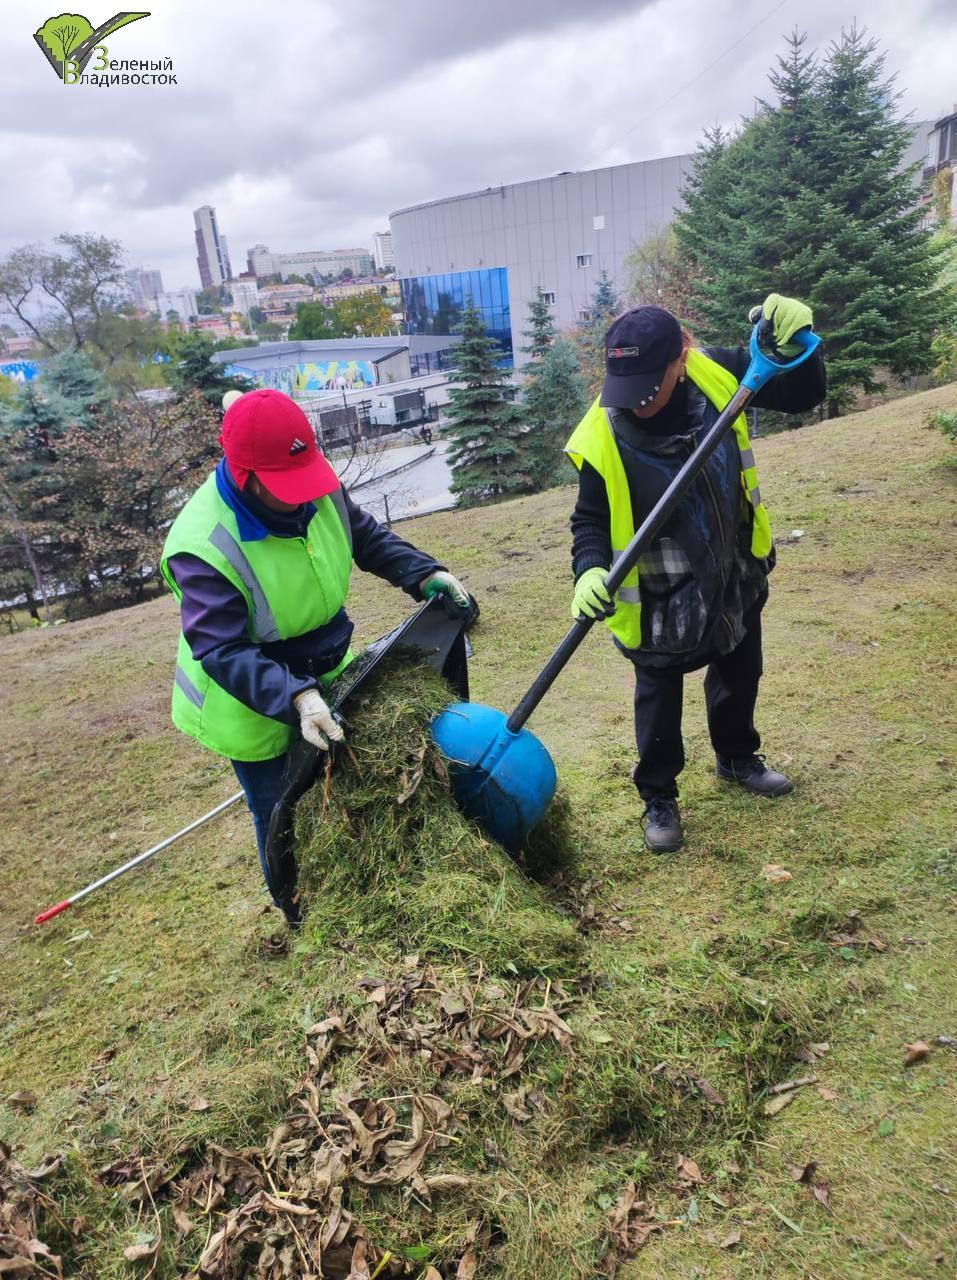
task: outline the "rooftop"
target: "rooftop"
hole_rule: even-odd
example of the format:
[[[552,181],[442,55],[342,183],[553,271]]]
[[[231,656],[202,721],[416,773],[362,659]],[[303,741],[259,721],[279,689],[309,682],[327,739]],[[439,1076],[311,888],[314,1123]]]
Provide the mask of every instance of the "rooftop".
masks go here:
[[[306,359],[321,359],[328,360],[361,358],[375,362],[408,349],[412,355],[422,355],[444,349],[461,340],[460,336],[399,335],[394,337],[390,336],[346,339],[300,340],[269,343],[217,352],[211,357],[216,362],[229,364],[255,358],[298,355]]]

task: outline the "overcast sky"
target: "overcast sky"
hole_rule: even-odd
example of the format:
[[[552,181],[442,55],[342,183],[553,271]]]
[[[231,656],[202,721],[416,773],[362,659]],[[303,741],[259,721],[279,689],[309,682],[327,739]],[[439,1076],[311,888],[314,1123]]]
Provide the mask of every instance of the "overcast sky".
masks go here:
[[[824,48],[856,15],[880,41],[903,94],[902,109],[918,119],[939,117],[957,102],[957,5],[951,0],[806,0],[800,5],[759,0],[613,0],[354,0],[336,5],[316,0],[151,0],[151,15],[107,40],[111,58],[172,58],[178,81],[176,87],[63,87],[37,48],[31,33],[57,10],[48,0],[17,0],[0,33],[0,158],[5,189],[0,211],[0,253],[68,231],[95,231],[121,240],[132,264],[159,267],[167,288],[198,284],[191,210],[213,203],[237,272],[249,246],[262,240],[276,251],[366,246],[396,208],[486,186],[694,150],[704,126],[735,123],[767,89],[767,73],[798,13],[810,47]],[[84,0],[77,7],[95,27],[112,16],[114,0]]]

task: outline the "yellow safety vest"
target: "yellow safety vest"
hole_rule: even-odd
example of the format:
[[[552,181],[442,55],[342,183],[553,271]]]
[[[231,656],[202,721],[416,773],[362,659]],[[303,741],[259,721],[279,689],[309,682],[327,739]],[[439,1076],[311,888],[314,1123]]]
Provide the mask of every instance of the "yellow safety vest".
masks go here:
[[[613,560],[618,561],[636,531],[626,474],[608,414],[597,398],[569,439],[565,450],[579,471],[585,460],[604,478],[609,502]],[[740,454],[742,485],[753,510],[751,552],[760,560],[770,554],[773,540],[770,517],[761,499],[758,476],[743,412],[732,423]],[[636,566],[629,572],[616,596],[616,613],[605,621],[613,633],[626,648],[638,649],[642,642],[639,577]],[[733,374],[699,350],[690,349],[687,362],[687,374],[720,413],[728,403],[740,385]]]

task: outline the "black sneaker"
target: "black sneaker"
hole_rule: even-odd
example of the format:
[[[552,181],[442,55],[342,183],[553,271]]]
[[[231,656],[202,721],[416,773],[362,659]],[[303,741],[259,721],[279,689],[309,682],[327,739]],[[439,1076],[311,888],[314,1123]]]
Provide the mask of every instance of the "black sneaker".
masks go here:
[[[677,799],[656,797],[647,801],[643,816],[646,820],[644,836],[646,846],[653,852],[660,853],[676,851],[682,847],[684,839]]]
[[[753,755],[746,758],[735,760],[730,760],[717,757],[716,773],[719,778],[726,781],[737,783],[753,793],[770,798],[778,797],[792,792],[795,786],[785,775],[770,768],[765,764],[763,756]]]

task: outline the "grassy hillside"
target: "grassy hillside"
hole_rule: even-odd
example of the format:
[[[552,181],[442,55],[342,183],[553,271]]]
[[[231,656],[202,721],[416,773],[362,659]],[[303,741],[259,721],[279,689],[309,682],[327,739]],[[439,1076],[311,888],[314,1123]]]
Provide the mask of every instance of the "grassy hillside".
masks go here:
[[[532,726],[553,753],[568,797],[578,858],[563,882],[546,890],[556,911],[583,925],[581,969],[606,1021],[590,1022],[584,1002],[568,1016],[575,1038],[557,1073],[547,1055],[532,1060],[543,1104],[527,1121],[496,1111],[494,1141],[506,1157],[482,1170],[482,1218],[497,1225],[476,1274],[496,1276],[505,1233],[510,1277],[588,1278],[606,1252],[609,1216],[631,1178],[651,1204],[645,1219],[656,1228],[619,1276],[868,1278],[957,1273],[957,990],[953,977],[957,919],[954,492],[953,447],[922,426],[927,410],[957,407],[953,386],[757,444],[763,487],[779,535],[758,717],[768,757],[798,782],[794,796],[771,803],[723,788],[714,778],[698,675],[687,682],[682,802],[689,842],[682,854],[655,858],[641,847],[639,800],[627,777],[633,758],[630,667],[595,634],[535,715]],[[177,622],[171,598],[124,612],[0,640],[3,686],[0,858],[0,1134],[29,1168],[49,1152],[72,1152],[71,1184],[48,1189],[67,1215],[83,1214],[82,1245],[63,1246],[75,1276],[178,1275],[174,1256],[194,1264],[216,1215],[192,1239],[176,1240],[167,1205],[103,1189],[94,1171],[118,1161],[190,1160],[209,1139],[228,1147],[262,1144],[285,1113],[289,1086],[305,1068],[304,1032],[339,996],[361,1008],[357,980],[387,962],[374,946],[302,946],[278,957],[264,942],[279,926],[265,905],[248,813],[238,808],[131,876],[40,930],[32,915],[215,805],[236,789],[230,768],[175,732],[167,716]],[[568,626],[570,488],[487,509],[430,517],[401,527],[466,580],[483,605],[471,673],[473,698],[509,709]],[[351,606],[359,637],[371,639],[406,613],[407,600],[384,584],[357,574]],[[604,1073],[638,1008],[630,1086]],[[813,1075],[778,1115],[766,1116],[770,1084]],[[368,1192],[353,1210],[384,1230],[402,1217]],[[165,1234],[155,1260],[126,1263],[122,1249],[152,1236],[160,1220]],[[475,985],[470,958],[437,970],[441,989]],[[788,1171],[815,1159],[820,1198]],[[384,1242],[417,1258],[412,1207],[403,1239]],[[522,992],[537,1008],[551,999],[545,979]],[[930,1055],[905,1069],[905,1045],[926,1042]],[[761,873],[766,864],[783,865],[793,878],[772,884]],[[716,1104],[694,1081],[702,1078],[723,1096]]]

